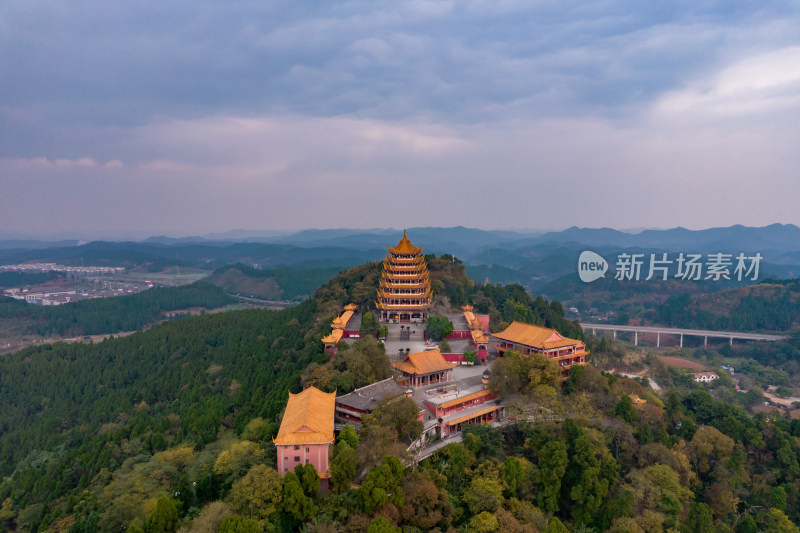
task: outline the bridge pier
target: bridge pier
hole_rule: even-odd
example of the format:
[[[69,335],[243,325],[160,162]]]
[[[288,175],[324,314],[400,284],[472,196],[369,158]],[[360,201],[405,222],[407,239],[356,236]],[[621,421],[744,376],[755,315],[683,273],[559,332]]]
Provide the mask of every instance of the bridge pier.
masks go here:
[[[638,331],[634,331],[635,334],[634,341],[635,346],[638,346]]]
[[[733,337],[731,336],[729,340],[729,343],[732,348],[733,345]]]
[[[704,339],[704,347],[707,347],[708,341],[708,336],[705,336]]]
[[[682,333],[680,336],[680,348],[683,348],[683,340],[684,336]]]
[[[657,335],[657,348],[660,347],[660,332],[658,332]]]
[[[617,331],[615,330],[613,330],[613,338],[616,339],[617,337]]]
[[[597,335],[596,332],[596,328],[592,328],[592,334],[596,336]]]

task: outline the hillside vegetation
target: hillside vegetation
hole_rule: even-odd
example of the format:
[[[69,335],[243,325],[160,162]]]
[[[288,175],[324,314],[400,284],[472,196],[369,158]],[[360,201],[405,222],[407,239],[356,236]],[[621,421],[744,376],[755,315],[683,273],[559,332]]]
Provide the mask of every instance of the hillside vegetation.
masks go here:
[[[309,297],[319,286],[328,281],[341,269],[337,267],[301,269],[290,268],[268,269],[263,270],[251,267],[239,263],[220,268],[211,275],[204,279],[204,281],[220,287],[229,294],[237,294],[248,297],[252,295],[258,298],[270,300],[298,300]]]
[[[220,288],[202,282],[178,287],[157,287],[134,294],[109,298],[99,298],[69,303],[57,306],[40,306],[6,297],[0,297],[0,323],[4,320],[12,320],[20,323],[31,332],[41,335],[56,334],[63,337],[115,333],[140,329],[164,318],[163,312],[183,310],[192,307],[212,309],[224,306],[232,301]]]
[[[767,281],[757,285],[708,294],[674,296],[656,308],[650,316],[656,322],[678,327],[725,330],[748,331],[790,331],[800,329],[800,314],[796,311],[800,305],[800,280],[781,280],[779,281]]]
[[[339,433],[331,467],[332,492],[318,495],[319,477],[307,466],[281,477],[276,470],[273,441],[289,391],[298,392],[304,379],[330,389],[384,377],[389,369],[382,344],[367,338],[330,358],[322,354],[320,336],[347,301],[367,306],[374,298],[381,264],[371,263],[339,273],[302,304],[282,311],[236,311],[174,320],[133,335],[96,344],[56,345],[27,349],[0,359],[0,531],[126,531],[130,533],[302,531],[392,532],[455,531],[510,532],[598,531],[627,532],[764,531],[793,532],[800,515],[800,422],[748,415],[727,383],[727,398],[715,387],[708,392],[690,380],[659,397],[641,381],[605,374],[591,366],[575,369],[562,389],[556,364],[542,357],[510,354],[493,367],[491,387],[502,396],[511,423],[503,427],[475,426],[465,429],[463,443],[450,443],[417,465],[407,453],[404,440],[420,435],[416,409],[407,398],[381,403],[358,434],[348,428]],[[492,316],[494,328],[510,320],[538,322],[580,339],[580,326],[564,320],[560,303],[532,297],[519,286],[477,285],[467,279],[457,258],[428,258],[437,299],[470,304]],[[612,343],[590,341],[592,351],[602,358],[620,349]]]

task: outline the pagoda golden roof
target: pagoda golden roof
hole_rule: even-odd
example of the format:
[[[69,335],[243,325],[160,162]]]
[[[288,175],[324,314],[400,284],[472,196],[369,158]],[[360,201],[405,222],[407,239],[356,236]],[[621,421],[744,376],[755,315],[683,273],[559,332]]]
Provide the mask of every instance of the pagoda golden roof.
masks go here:
[[[295,394],[290,393],[286,408],[277,437],[273,440],[276,445],[324,444],[334,442],[335,393],[326,393],[314,387],[310,387],[301,393]]]
[[[394,248],[388,247],[390,253],[400,255],[413,255],[421,253],[423,247],[416,247],[411,243],[406,234],[406,230],[405,230],[402,238],[399,242]]]
[[[344,305],[344,310],[347,311],[355,311],[359,308],[358,307],[357,305],[353,303],[350,303],[345,306]]]

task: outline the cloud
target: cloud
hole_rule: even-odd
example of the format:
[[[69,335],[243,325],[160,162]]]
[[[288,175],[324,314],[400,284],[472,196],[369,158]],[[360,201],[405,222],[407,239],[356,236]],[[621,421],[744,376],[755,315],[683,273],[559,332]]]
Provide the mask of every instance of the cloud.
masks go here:
[[[11,0],[0,17],[0,121],[0,223],[1,227],[149,228],[160,233],[214,231],[232,227],[403,226],[410,222],[501,227],[709,225],[798,221],[789,200],[800,194],[796,181],[798,122],[798,13],[788,4],[649,4],[632,1],[377,2],[364,0],[316,4],[244,1],[231,5],[189,2],[87,2],[80,9],[70,5]],[[771,200],[742,192],[754,183],[784,192]],[[49,207],[44,215],[25,201],[33,190]]]
[[[732,118],[756,114],[773,120],[774,114],[789,111],[797,112],[800,108],[800,47],[795,46],[772,51],[743,59],[725,68],[709,79],[704,79],[694,82],[687,88],[664,95],[656,105],[655,112],[667,116],[701,115],[707,119]]]

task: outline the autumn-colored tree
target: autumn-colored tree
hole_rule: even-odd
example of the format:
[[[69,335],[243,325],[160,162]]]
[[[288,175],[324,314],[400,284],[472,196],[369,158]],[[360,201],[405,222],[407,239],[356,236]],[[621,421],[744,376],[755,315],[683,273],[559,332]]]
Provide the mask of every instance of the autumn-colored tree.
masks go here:
[[[446,493],[440,490],[433,481],[421,473],[414,472],[407,476],[403,483],[404,504],[400,510],[400,514],[403,524],[418,528],[424,531],[430,530],[440,523],[446,527],[453,512],[452,505]]]
[[[473,516],[469,523],[469,530],[478,533],[494,533],[499,531],[499,523],[496,517],[491,513],[487,511],[484,511],[474,516]]]
[[[502,504],[504,500],[503,495],[503,488],[498,480],[486,477],[477,476],[472,479],[468,489],[462,497],[463,501],[467,504],[472,514],[476,515],[484,511],[493,512],[497,510]]]
[[[277,510],[282,498],[282,484],[280,476],[276,470],[261,464],[251,468],[246,475],[236,482],[231,489],[230,500],[232,507],[240,513],[250,518],[258,520],[264,520]]]

